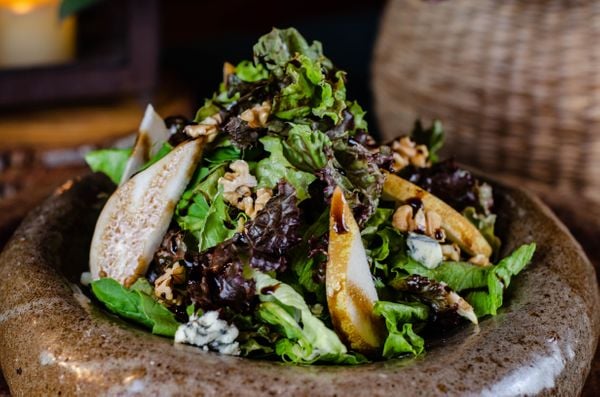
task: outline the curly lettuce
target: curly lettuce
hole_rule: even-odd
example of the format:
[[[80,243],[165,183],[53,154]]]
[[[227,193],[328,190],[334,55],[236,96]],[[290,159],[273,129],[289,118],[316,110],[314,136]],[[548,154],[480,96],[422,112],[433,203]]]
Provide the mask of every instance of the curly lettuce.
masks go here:
[[[256,288],[261,303],[257,307],[259,319],[276,327],[281,332],[282,336],[275,344],[275,353],[285,361],[296,363],[309,364],[316,362],[355,364],[365,361],[362,356],[350,354],[335,332],[327,326],[313,314],[301,295],[291,287],[261,272],[253,271],[253,278],[256,283]]]

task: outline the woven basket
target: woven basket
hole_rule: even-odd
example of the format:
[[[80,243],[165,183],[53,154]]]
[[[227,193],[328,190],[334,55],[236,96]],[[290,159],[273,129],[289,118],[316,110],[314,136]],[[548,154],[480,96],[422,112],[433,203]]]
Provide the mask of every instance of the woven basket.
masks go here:
[[[410,130],[417,116],[426,121],[436,118],[442,120],[447,132],[446,153],[452,153],[461,161],[503,178],[525,184],[555,206],[568,208],[569,216],[600,226],[600,2],[557,0],[520,1],[462,0],[436,2],[430,1],[390,0],[383,17],[373,61],[373,82],[377,116],[383,137],[388,139]]]

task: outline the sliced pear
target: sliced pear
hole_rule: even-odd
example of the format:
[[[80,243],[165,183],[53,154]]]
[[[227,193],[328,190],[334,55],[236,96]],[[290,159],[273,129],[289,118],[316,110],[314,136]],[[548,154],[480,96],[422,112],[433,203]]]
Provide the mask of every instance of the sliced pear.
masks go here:
[[[488,258],[492,255],[492,249],[490,245],[475,226],[459,213],[443,201],[432,194],[412,183],[404,179],[393,174],[387,174],[384,184],[382,198],[386,200],[392,200],[403,203],[411,199],[417,198],[421,200],[425,208],[437,212],[440,216],[442,220],[442,227],[446,233],[447,237],[461,248],[472,256],[479,255],[483,255]]]
[[[468,302],[455,292],[451,291],[446,298],[448,302],[452,305],[457,304],[457,313],[461,316],[465,318],[474,324],[478,324],[478,320],[473,308]]]
[[[165,124],[163,119],[156,113],[153,107],[149,104],[146,109],[141,123],[139,129],[135,144],[131,155],[126,164],[120,183],[122,186],[134,174],[153,156],[159,151],[162,146],[170,137],[170,133]]]
[[[90,270],[93,280],[103,277],[111,277],[127,287],[139,277],[145,274],[154,254],[168,228],[176,204],[188,184],[201,155],[204,141],[199,139],[180,145],[162,159],[145,170],[137,174],[114,192],[107,202],[98,218],[90,250]]]
[[[338,186],[333,194],[331,203],[328,254],[328,260],[326,270],[326,290],[328,307],[334,327],[340,336],[349,344],[351,348],[366,354],[376,351],[382,344],[383,339],[382,330],[382,320],[373,314],[373,307],[378,298],[358,226],[340,188]]]

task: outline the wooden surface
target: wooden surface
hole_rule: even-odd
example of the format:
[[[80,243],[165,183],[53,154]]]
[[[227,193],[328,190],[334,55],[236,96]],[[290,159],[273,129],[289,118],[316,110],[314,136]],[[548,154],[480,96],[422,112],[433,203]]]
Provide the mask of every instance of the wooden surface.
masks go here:
[[[62,106],[58,108],[45,108],[23,110],[5,111],[0,112],[0,150],[6,150],[14,148],[30,148],[35,147],[36,149],[73,147],[110,140],[136,131],[147,103],[131,98],[79,105]],[[164,94],[159,96],[154,105],[158,113],[164,117],[175,114],[181,114],[192,118],[194,110],[187,95],[175,96]]]

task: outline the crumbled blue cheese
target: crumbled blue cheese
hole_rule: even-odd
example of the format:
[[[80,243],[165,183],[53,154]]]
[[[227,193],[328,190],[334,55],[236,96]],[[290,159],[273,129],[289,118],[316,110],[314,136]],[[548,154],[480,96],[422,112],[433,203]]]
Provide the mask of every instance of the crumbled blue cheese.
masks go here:
[[[419,262],[429,269],[434,269],[442,262],[443,258],[442,248],[437,241],[427,236],[414,233],[409,233],[408,240],[407,238],[408,253],[410,257]]]
[[[222,354],[233,355],[240,355],[239,343],[235,341],[239,334],[239,331],[236,326],[218,318],[218,311],[209,311],[200,316],[192,315],[188,323],[180,325],[175,334],[175,342],[188,344],[197,346],[207,350],[216,351]]]
[[[85,286],[89,286],[93,280],[91,272],[83,272],[80,277],[80,283]]]

